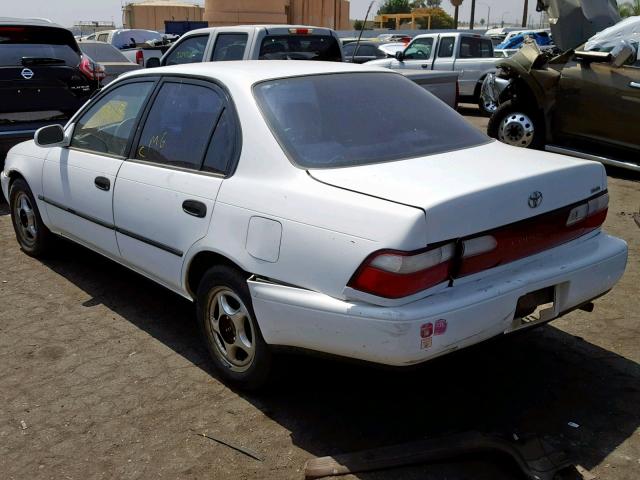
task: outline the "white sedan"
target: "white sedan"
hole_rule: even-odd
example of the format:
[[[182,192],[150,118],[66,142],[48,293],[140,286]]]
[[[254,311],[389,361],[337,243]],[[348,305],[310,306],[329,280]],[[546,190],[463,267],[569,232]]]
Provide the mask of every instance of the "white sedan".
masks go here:
[[[184,65],[134,72],[119,78],[83,107],[65,127],[44,127],[34,138],[11,149],[0,181],[7,196],[18,242],[24,252],[37,257],[53,246],[56,234],[78,242],[196,302],[198,320],[213,361],[226,381],[255,388],[267,380],[273,346],[291,346],[395,366],[415,364],[505,333],[541,324],[576,308],[591,309],[590,301],[611,289],[625,271],[627,244],[601,231],[608,205],[606,174],[601,164],[536,151],[517,149],[491,140],[423,89],[389,69],[319,62],[249,61]]]

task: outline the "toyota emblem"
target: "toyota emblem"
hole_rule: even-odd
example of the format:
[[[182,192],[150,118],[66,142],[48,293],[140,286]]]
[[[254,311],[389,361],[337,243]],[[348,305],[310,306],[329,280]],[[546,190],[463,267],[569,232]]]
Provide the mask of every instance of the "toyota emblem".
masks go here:
[[[543,197],[542,193],[540,191],[536,191],[532,193],[531,193],[528,199],[528,204],[530,208],[536,208],[542,203]]]
[[[24,79],[29,80],[33,77],[34,73],[31,69],[27,68],[25,68],[21,71],[21,75]]]

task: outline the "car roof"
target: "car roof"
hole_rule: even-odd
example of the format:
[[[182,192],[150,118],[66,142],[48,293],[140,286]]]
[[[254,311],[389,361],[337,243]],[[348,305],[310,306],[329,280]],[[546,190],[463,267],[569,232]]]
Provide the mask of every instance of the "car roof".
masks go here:
[[[395,74],[392,70],[380,67],[360,65],[355,65],[350,63],[290,60],[241,60],[239,61],[211,62],[195,63],[154,68],[125,74],[121,78],[129,78],[142,76],[167,75],[183,75],[197,77],[207,77],[218,80],[227,85],[252,85],[258,82],[266,80],[291,77],[327,74],[377,72]]]
[[[321,31],[331,31],[331,29],[327,27],[305,25],[289,24],[247,24],[245,25],[221,26],[195,29],[186,33],[190,35],[195,34],[210,33],[214,31],[232,31],[244,28],[249,28],[257,30],[262,29],[268,30],[297,28],[302,29],[309,29]]]
[[[49,20],[44,18],[24,18],[4,17],[0,17],[0,25],[31,26],[37,26],[59,28],[66,28]]]

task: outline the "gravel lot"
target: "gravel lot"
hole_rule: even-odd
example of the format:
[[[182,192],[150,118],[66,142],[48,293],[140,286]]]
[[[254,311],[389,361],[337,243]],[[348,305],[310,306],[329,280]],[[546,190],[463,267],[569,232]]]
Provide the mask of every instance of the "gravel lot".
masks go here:
[[[578,311],[526,335],[492,341],[427,364],[415,370],[401,372],[295,355],[281,356],[278,377],[270,389],[251,397],[231,390],[218,381],[208,367],[205,350],[199,343],[192,306],[186,301],[94,253],[70,244],[45,262],[32,259],[18,251],[6,205],[0,204],[0,477],[8,479],[135,479],[140,478],[301,479],[304,462],[310,458],[470,430],[547,436],[550,442],[569,451],[577,462],[604,479],[640,479],[640,308],[638,289],[640,282],[640,232],[631,215],[640,208],[640,178],[620,171],[610,171],[611,204],[606,229],[628,241],[630,248],[629,266],[620,284],[608,295],[598,300],[593,314]],[[501,479],[520,478],[512,465],[502,459],[470,457],[459,461],[344,477],[364,479]],[[208,439],[194,435],[195,430],[255,451],[264,461],[258,461]],[[481,128],[487,122],[469,109],[470,121]]]

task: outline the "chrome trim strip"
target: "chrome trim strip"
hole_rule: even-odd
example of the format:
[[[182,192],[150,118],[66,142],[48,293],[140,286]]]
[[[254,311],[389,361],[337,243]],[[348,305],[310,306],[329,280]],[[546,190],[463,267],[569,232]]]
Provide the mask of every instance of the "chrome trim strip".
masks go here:
[[[553,145],[545,146],[547,151],[571,156],[588,160],[597,161],[607,165],[613,166],[626,169],[637,172],[640,172],[640,164],[636,164],[632,163],[608,158],[590,154],[571,149],[561,147]]]
[[[112,224],[108,223],[89,215],[77,211],[45,197],[42,195],[38,195],[38,199],[48,204],[72,214],[108,229],[155,247],[179,257],[183,257],[184,253],[180,250],[174,248],[164,244],[129,231],[118,227]]]

